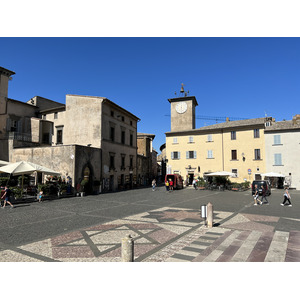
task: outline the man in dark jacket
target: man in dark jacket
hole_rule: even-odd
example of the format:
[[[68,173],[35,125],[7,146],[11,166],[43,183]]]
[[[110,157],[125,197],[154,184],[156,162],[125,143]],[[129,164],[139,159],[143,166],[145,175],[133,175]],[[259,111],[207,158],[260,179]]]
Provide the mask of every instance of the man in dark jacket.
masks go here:
[[[7,202],[11,207],[11,208],[15,208],[14,207],[9,200],[10,200],[11,192],[11,191],[6,185],[5,188],[3,196],[2,195],[1,199],[4,199],[4,204],[2,208],[5,208]]]
[[[267,204],[268,206],[269,203],[266,197],[266,187],[265,189],[264,185],[261,186],[262,190],[262,196],[261,201],[263,204]],[[265,203],[264,201],[265,199]]]

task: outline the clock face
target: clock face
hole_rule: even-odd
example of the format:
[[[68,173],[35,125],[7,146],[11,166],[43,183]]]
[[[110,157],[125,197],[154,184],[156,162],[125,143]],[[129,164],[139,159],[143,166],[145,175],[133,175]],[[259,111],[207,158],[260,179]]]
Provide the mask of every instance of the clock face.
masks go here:
[[[186,102],[179,102],[176,106],[176,108],[175,106],[177,112],[181,114],[185,112],[186,112],[187,108],[187,106]]]

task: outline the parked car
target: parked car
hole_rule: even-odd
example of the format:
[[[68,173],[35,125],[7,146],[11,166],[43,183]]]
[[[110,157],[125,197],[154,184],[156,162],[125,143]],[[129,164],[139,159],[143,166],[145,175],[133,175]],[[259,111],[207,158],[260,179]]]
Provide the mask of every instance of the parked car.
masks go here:
[[[256,180],[252,182],[252,195],[256,194],[255,193],[255,186],[256,184],[259,190],[259,195],[263,194],[262,193],[262,187],[263,185],[266,190],[266,196],[272,195],[271,194],[271,190],[269,182],[265,180]]]
[[[165,177],[165,182],[170,180],[168,179],[171,179],[173,182],[173,188],[176,189],[182,189],[183,187],[183,180],[181,176],[182,175],[176,174],[167,174]]]

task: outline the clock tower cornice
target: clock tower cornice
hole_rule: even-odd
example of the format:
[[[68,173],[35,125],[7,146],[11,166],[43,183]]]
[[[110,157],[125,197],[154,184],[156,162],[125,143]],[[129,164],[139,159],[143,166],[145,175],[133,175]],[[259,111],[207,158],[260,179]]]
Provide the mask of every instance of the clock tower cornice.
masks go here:
[[[168,99],[169,103],[175,102],[188,101],[192,100],[194,105],[194,106],[198,106],[198,104],[195,96],[184,96],[186,97],[182,97],[172,98]]]

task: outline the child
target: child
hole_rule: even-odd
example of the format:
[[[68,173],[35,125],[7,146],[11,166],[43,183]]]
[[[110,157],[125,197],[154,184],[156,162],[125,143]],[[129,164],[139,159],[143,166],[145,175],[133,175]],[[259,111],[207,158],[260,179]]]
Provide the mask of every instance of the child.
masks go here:
[[[43,193],[42,189],[39,193],[38,199],[39,203],[42,202]]]

